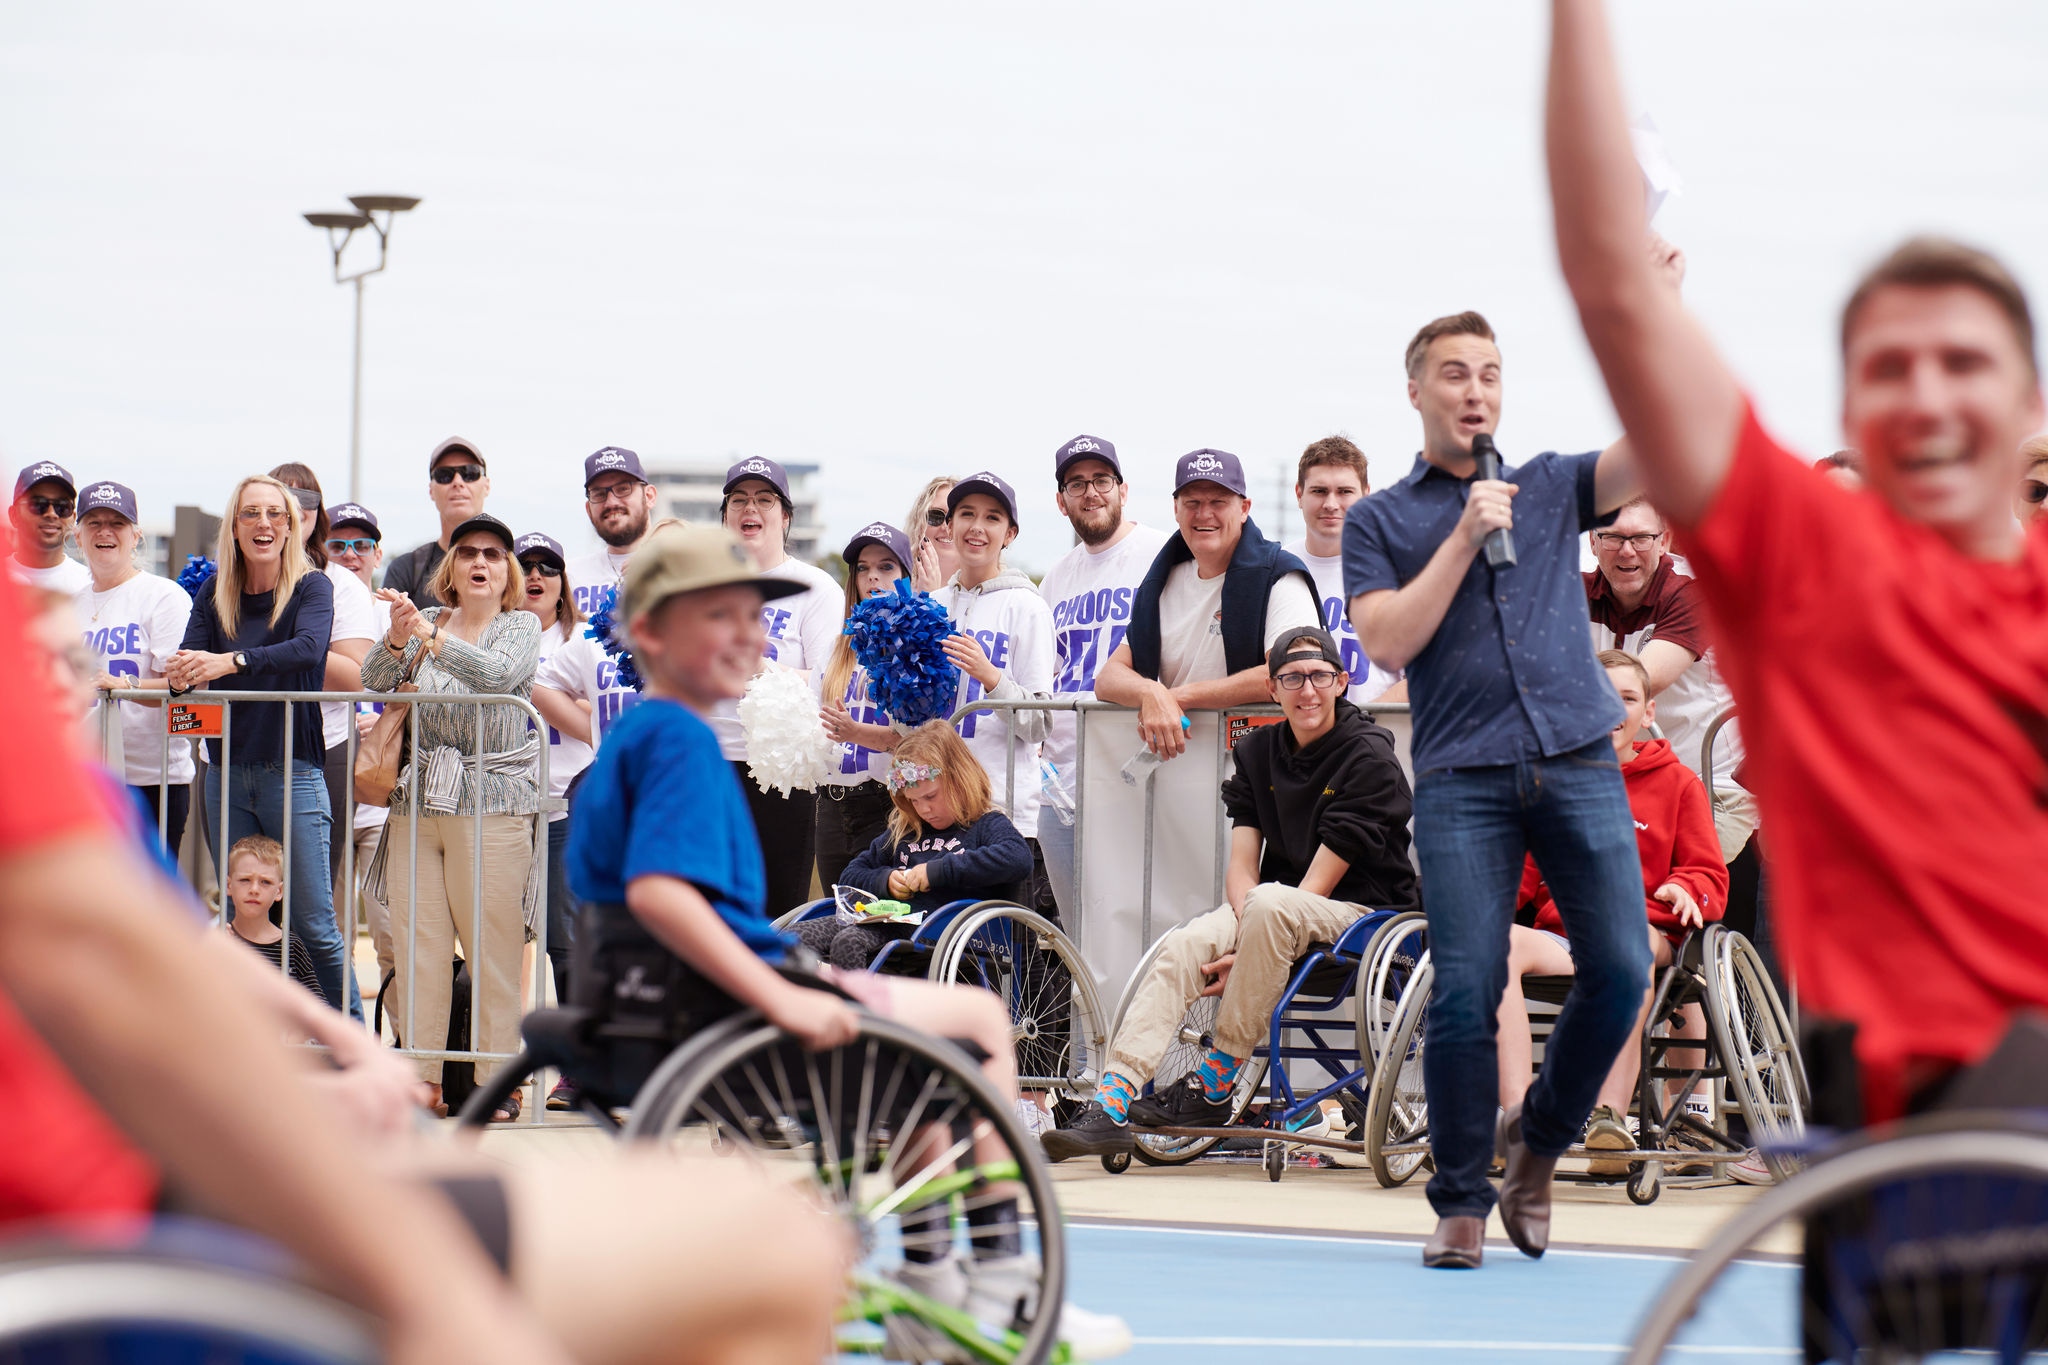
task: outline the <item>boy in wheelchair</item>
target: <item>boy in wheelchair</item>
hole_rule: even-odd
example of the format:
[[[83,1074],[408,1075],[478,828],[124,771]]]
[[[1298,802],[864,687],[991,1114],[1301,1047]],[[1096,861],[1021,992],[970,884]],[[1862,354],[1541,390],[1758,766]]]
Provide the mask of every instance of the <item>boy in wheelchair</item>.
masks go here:
[[[1040,1140],[1050,1160],[1133,1151],[1130,1126],[1213,1126],[1229,1122],[1236,1077],[1266,1032],[1268,1020],[1295,963],[1314,942],[1333,942],[1368,908],[1406,910],[1418,905],[1417,883],[1408,855],[1411,794],[1388,732],[1344,698],[1349,683],[1335,639],[1319,628],[1305,627],[1283,633],[1268,655],[1269,691],[1283,712],[1283,723],[1254,728],[1233,749],[1235,769],[1221,793],[1233,825],[1225,904],[1193,920],[1172,935],[1136,994],[1115,1039],[1095,1098],[1071,1126],[1046,1133]],[[1140,1098],[1190,1003],[1199,995],[1221,994],[1213,1049],[1182,1087]]]
[[[1685,936],[1724,913],[1728,883],[1709,802],[1701,782],[1681,763],[1666,740],[1638,738],[1656,716],[1643,663],[1623,650],[1606,650],[1597,655],[1625,708],[1625,720],[1611,734],[1636,825],[1646,896],[1647,931],[1653,955],[1653,972],[1669,966]],[[1561,918],[1532,858],[1525,867],[1519,903],[1536,905],[1535,926],[1511,925],[1506,987],[1497,1014],[1500,1104],[1508,1110],[1521,1102],[1532,1081],[1532,1042],[1522,976],[1573,976],[1574,965]],[[1637,1080],[1638,1049],[1625,1045],[1602,1085],[1583,1140],[1589,1149],[1624,1151],[1636,1146],[1625,1120]],[[1685,1005],[1677,1036],[1705,1038],[1707,1029],[1698,1004]],[[1624,1174],[1628,1163],[1595,1158],[1588,1167],[1594,1174]],[[1646,998],[1636,1033],[1645,1027],[1649,1002]]]
[[[803,984],[802,973],[783,970],[794,945],[772,927],[764,911],[765,867],[745,798],[704,717],[718,701],[739,697],[763,661],[762,605],[803,585],[759,574],[735,536],[719,528],[678,526],[657,531],[636,554],[625,576],[620,603],[644,686],[642,701],[619,718],[585,777],[573,815],[567,855],[570,884],[591,922],[592,953],[579,959],[573,992],[580,1007],[634,994],[633,979],[601,980],[598,960],[633,930],[643,931],[700,979],[701,993],[753,1008],[810,1049],[832,1048],[854,1040],[858,1019],[846,996],[873,1013],[980,1049],[983,1071],[1013,1105],[1016,1098],[1014,1050],[1007,1015],[995,997],[984,991],[820,966],[816,974],[843,995]],[[977,1204],[968,1214],[970,1258],[920,1243],[905,1246],[904,1281],[926,1297],[1003,1321],[1028,1278],[1015,1200]],[[1079,1359],[1101,1359],[1127,1349],[1131,1335],[1120,1319],[1063,1306],[1060,1335]],[[993,1165],[1009,1156],[998,1140],[981,1158]]]

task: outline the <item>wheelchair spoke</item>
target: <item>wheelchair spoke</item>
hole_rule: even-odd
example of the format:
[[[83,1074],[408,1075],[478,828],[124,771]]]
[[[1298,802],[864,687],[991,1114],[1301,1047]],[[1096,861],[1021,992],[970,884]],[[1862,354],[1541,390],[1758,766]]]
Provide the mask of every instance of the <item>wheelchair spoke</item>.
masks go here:
[[[974,1144],[989,1126],[986,1120],[980,1120],[968,1135],[957,1140],[906,1181],[899,1182],[896,1189],[868,1211],[871,1217],[881,1217],[895,1211],[907,1201],[913,1193],[920,1191],[937,1175],[949,1173],[955,1162],[973,1148]]]
[[[835,1173],[839,1183],[838,1193],[842,1206],[850,1206],[852,1192],[848,1175],[838,1169],[836,1110],[828,1099],[820,1079],[817,1053],[805,1053],[805,1074],[808,1081],[818,1135],[816,1140],[823,1158],[818,1164],[821,1170]],[[835,1073],[841,1050],[835,1049],[832,1055]],[[833,1094],[839,1093],[835,1085]]]

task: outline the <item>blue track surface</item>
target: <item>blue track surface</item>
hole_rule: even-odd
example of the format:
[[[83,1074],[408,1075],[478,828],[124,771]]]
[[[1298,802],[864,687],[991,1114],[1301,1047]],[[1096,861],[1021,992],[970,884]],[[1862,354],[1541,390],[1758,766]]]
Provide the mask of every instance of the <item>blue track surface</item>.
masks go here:
[[[1603,1362],[1614,1361],[1645,1305],[1680,1263],[1669,1255],[1556,1249],[1539,1262],[1489,1244],[1484,1268],[1475,1272],[1429,1271],[1420,1266],[1418,1243],[1330,1236],[1225,1232],[1071,1223],[1068,1297],[1079,1305],[1124,1316],[1137,1338],[1131,1365],[1219,1362],[1417,1361],[1432,1365],[1480,1365],[1500,1361]],[[1794,1311],[1797,1274],[1789,1264],[1747,1263],[1734,1268],[1672,1359],[1797,1361]]]

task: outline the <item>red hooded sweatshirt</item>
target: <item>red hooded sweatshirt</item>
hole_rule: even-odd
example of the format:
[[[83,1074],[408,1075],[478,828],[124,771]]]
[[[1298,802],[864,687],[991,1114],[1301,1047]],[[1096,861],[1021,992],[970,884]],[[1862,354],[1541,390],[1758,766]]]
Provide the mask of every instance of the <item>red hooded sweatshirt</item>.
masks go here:
[[[1639,743],[1636,754],[1622,769],[1637,833],[1649,922],[1676,944],[1687,932],[1670,905],[1653,897],[1656,889],[1668,882],[1678,883],[1698,902],[1707,921],[1719,921],[1725,910],[1729,883],[1708,798],[1700,779],[1677,758],[1666,740],[1656,739]],[[1537,904],[1536,928],[1564,934],[1562,920],[1532,858],[1525,865],[1518,904]]]

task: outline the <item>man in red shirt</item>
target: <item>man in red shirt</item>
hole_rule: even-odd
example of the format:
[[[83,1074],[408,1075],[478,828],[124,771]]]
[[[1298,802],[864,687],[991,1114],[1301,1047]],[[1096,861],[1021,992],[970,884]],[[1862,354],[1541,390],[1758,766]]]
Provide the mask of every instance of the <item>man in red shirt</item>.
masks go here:
[[[2048,538],[2023,536],[2010,513],[2021,442],[2046,422],[2025,295],[1998,261],[1952,242],[1916,238],[1875,267],[1851,296],[1842,318],[1844,436],[1863,456],[1868,492],[1845,491],[1782,450],[1765,432],[1726,363],[1643,258],[1644,201],[1600,0],[1553,0],[1546,141],[1561,266],[1652,499],[1679,528],[1719,629],[1718,654],[1745,719],[1748,779],[1772,831],[1773,893],[1780,952],[1809,1012],[1853,1025],[1867,1116],[1881,1120],[1925,1102],[1953,1071],[1985,1056],[2017,1010],[2048,1008],[2048,917],[2041,914],[2041,851],[2048,848]]]

